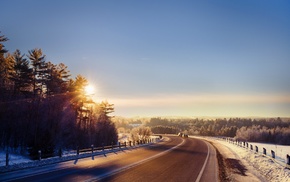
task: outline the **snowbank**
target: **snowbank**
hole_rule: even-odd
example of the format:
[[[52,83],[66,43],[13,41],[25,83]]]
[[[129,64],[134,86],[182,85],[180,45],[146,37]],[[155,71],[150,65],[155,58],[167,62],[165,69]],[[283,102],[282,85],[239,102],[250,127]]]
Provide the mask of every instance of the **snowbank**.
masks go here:
[[[258,143],[250,143],[255,146],[259,146],[259,151],[261,152],[255,152],[255,148],[252,150],[224,141],[226,140],[215,138],[211,138],[212,141],[218,142],[224,146],[228,147],[228,148],[236,154],[241,159],[245,160],[247,164],[251,166],[256,170],[263,176],[268,180],[272,182],[290,182],[290,169],[286,168],[285,157],[283,158],[284,154],[286,156],[286,152],[290,153],[290,146],[282,146],[266,144]],[[271,156],[266,155],[266,156],[261,153],[263,147],[266,148],[268,154],[270,155],[270,151],[274,149],[276,149],[277,153],[279,157],[275,160],[270,157]]]

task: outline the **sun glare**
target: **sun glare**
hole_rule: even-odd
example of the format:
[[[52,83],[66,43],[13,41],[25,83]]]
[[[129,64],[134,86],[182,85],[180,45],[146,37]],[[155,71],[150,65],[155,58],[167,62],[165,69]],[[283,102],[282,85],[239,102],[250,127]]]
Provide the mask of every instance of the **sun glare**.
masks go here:
[[[92,85],[87,85],[85,88],[85,92],[87,95],[91,95],[95,93],[95,87]]]

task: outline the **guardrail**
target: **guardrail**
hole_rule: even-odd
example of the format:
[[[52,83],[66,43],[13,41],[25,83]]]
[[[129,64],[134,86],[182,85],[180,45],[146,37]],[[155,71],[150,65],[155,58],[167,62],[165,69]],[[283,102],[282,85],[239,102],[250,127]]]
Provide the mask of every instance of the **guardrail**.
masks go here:
[[[230,143],[246,149],[250,149],[249,150],[254,152],[258,154],[259,153],[261,153],[261,152],[259,152],[259,147],[255,145],[255,149],[254,151],[253,144],[249,144],[248,142],[236,140],[232,138],[224,137],[222,139]],[[269,157],[276,162],[279,162],[276,160],[276,156],[275,151],[271,150],[271,156],[267,155],[267,151],[265,147],[264,149],[263,147],[262,154],[263,155]],[[290,169],[290,158],[289,154],[286,154],[285,167]]]
[[[67,160],[71,160],[75,158],[79,158],[84,154],[83,158],[84,157],[88,157],[90,156],[94,157],[94,156],[108,153],[113,152],[117,149],[118,150],[133,148],[139,146],[146,144],[154,143],[158,142],[161,138],[149,138],[151,139],[147,139],[135,141],[113,143],[113,141],[111,145],[96,147],[92,145],[88,148],[80,149],[78,146],[76,150],[71,151],[70,155],[63,155],[63,151],[61,148],[57,151],[57,155],[52,157],[48,157],[48,156],[43,154],[41,150],[38,151],[38,155],[36,156],[31,156],[37,159],[36,161],[41,161],[45,159],[46,160],[47,160],[58,157],[60,162],[65,161],[67,161],[62,159],[63,158],[67,157]],[[8,167],[10,166],[10,154],[8,150],[6,150],[5,162],[6,160],[5,166]]]

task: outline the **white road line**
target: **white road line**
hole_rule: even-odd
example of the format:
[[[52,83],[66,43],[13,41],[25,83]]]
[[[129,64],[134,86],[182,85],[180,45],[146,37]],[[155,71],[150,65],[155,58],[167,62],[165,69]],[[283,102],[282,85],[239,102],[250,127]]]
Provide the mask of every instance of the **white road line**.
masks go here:
[[[199,174],[195,182],[199,182],[202,176],[206,166],[209,156],[209,146],[207,142],[205,142],[207,145],[208,151],[206,159],[200,172],[199,173]]]
[[[178,145],[167,150],[163,152],[157,154],[148,158],[146,158],[140,161],[138,161],[129,165],[116,169],[110,172],[105,173],[101,175],[90,179],[85,182],[97,181],[105,178],[116,174],[129,169],[142,164],[149,161],[161,156],[182,145],[183,144],[185,140],[183,138],[183,141],[179,144]]]

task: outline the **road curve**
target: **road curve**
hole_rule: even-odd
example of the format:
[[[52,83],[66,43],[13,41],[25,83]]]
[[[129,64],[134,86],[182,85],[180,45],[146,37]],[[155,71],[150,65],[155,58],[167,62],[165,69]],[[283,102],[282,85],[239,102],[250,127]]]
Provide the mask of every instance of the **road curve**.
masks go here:
[[[211,145],[201,140],[193,138],[184,139],[179,137],[167,136],[165,141],[147,147],[120,151],[107,156],[82,159],[48,166],[7,173],[6,178],[2,178],[0,181],[151,181],[218,181],[217,174],[217,165],[215,151]]]
[[[184,139],[184,143],[180,146],[165,154],[155,159],[133,168],[111,176],[97,181],[148,181],[152,182],[169,181],[218,181],[217,169],[215,151],[213,147],[207,143],[201,140],[193,138]]]

